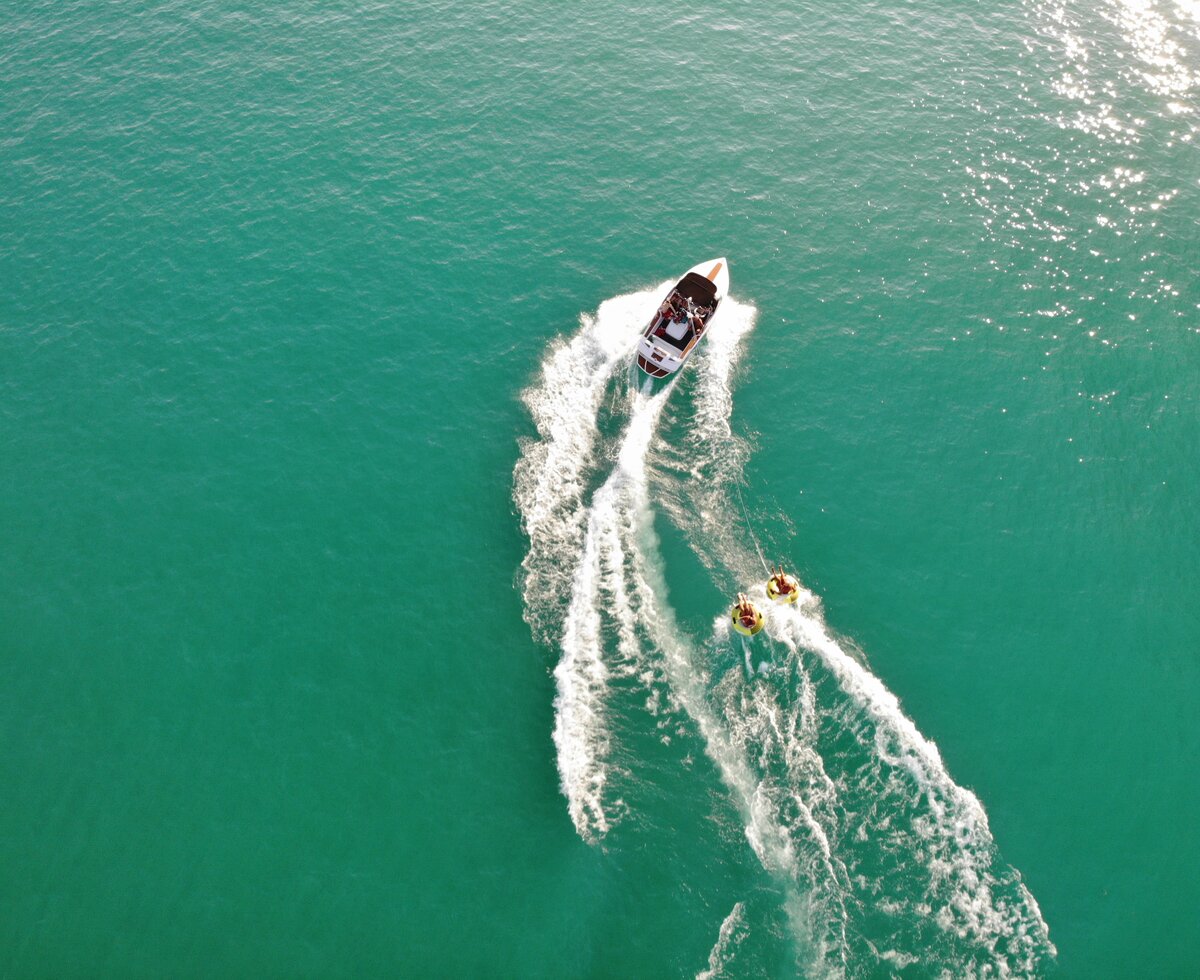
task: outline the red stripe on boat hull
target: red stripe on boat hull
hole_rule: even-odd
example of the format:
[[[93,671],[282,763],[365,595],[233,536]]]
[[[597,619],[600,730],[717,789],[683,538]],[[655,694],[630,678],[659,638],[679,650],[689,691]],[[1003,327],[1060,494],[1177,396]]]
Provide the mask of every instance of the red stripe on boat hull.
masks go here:
[[[670,373],[649,363],[645,357],[639,354],[637,358],[637,363],[639,368],[652,377],[659,378],[667,377]]]

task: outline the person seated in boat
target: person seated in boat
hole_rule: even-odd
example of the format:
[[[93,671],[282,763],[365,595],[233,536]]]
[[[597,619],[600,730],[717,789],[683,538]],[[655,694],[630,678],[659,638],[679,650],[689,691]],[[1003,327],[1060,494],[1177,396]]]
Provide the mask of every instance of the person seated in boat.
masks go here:
[[[670,296],[668,298],[664,300],[658,311],[660,316],[667,320],[672,320],[676,312]]]
[[[742,626],[748,629],[752,629],[756,624],[756,620],[757,616],[756,611],[747,596],[743,593],[739,593],[737,598],[738,602],[736,608],[739,621]]]

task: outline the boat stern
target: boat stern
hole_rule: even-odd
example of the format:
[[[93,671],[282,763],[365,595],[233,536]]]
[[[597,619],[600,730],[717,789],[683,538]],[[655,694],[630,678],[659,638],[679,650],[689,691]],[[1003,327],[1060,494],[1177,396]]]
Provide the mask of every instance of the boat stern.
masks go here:
[[[674,373],[680,367],[683,359],[678,352],[666,347],[654,343],[653,339],[642,336],[639,341],[637,355],[637,365],[644,373],[656,378],[664,378]]]

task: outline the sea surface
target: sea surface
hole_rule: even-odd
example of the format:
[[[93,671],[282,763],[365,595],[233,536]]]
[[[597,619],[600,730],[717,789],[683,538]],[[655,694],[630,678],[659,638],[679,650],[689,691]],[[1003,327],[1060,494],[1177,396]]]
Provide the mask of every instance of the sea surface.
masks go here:
[[[953,977],[1186,978],[1200,976],[1200,507],[1200,5],[1193,0],[884,0],[866,3],[495,3],[0,0],[0,977],[548,977]],[[724,255],[732,288],[696,354],[674,382],[649,387],[629,369],[634,340],[667,286],[688,267]],[[768,611],[765,632],[745,642],[724,621],[735,592],[748,590]],[[763,566],[782,560],[804,586],[796,607],[767,607]]]

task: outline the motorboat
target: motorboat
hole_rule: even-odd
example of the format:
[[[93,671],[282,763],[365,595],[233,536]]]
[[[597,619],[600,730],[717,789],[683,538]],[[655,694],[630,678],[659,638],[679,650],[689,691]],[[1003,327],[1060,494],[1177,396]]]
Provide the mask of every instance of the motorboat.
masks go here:
[[[639,339],[637,354],[637,366],[651,377],[664,378],[674,374],[687,360],[705,333],[720,303],[728,293],[729,277],[727,259],[721,257],[694,266],[670,289]]]

